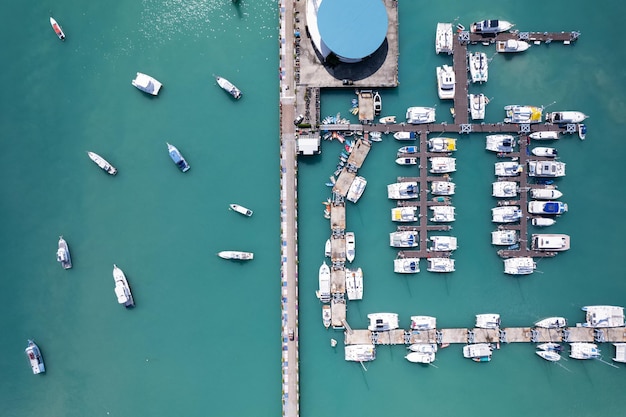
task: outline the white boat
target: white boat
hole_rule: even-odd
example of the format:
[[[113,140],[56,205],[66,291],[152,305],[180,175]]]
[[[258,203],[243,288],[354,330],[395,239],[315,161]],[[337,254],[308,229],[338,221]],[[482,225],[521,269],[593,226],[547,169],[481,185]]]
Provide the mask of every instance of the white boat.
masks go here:
[[[529,138],[535,140],[558,140],[559,138],[559,132],[557,131],[536,131],[538,132],[533,132],[529,134]]]
[[[531,198],[541,200],[555,200],[560,198],[564,195],[562,192],[556,189],[552,188],[534,188],[530,190],[530,194]]]
[[[182,172],[187,172],[190,168],[190,166],[180,152],[175,146],[170,144],[166,142],[168,150],[169,155],[172,160]]]
[[[447,181],[433,181],[431,184],[431,193],[434,195],[444,195],[446,196],[455,194],[455,183]]]
[[[384,124],[395,124],[396,122],[396,116],[386,116],[379,119],[379,123]]]
[[[329,239],[328,238],[325,244],[325,249],[324,254],[325,252],[325,257],[330,257],[331,255],[331,240]]]
[[[390,247],[417,247],[419,243],[419,236],[417,231],[398,231],[396,232],[391,232],[389,235]]]
[[[433,215],[430,219],[430,221],[435,222],[451,222],[455,220],[455,207],[451,206],[430,206],[429,208],[433,211]]]
[[[396,207],[391,209],[391,220],[395,222],[412,222],[417,221],[418,217],[416,214],[418,208],[414,206],[408,206],[406,207]]]
[[[394,260],[394,273],[402,273],[404,274],[409,273],[419,273],[420,271],[419,263],[421,258],[399,258]]]
[[[411,316],[411,323],[410,328],[413,330],[418,330],[423,331],[428,330],[432,330],[436,329],[436,317],[430,316],[419,315],[415,316]]]
[[[419,160],[415,157],[400,157],[395,160],[396,164],[401,165],[417,165],[417,160]]]
[[[496,162],[494,166],[495,166],[495,175],[499,177],[506,177],[519,176],[524,169],[523,165],[522,165],[515,161],[505,161],[501,162]]]
[[[535,217],[531,219],[531,223],[533,226],[540,227],[545,227],[553,225],[556,223],[556,220],[552,218],[536,217]]]
[[[510,22],[504,20],[492,19],[489,19],[481,21],[472,23],[470,26],[470,33],[489,34],[495,34],[500,32],[504,32],[509,30],[515,25]]]
[[[476,344],[470,344],[463,347],[463,355],[465,358],[469,358],[476,362],[488,362],[491,360],[492,352],[492,348],[491,344],[487,343],[478,343]]]
[[[469,105],[470,115],[473,120],[483,120],[485,117],[486,106],[489,101],[484,94],[469,94]]]
[[[45,373],[45,366],[41,352],[37,345],[34,341],[29,339],[25,352],[28,358],[33,374]]]
[[[468,65],[470,73],[470,78],[473,83],[481,82],[487,82],[488,78],[488,59],[486,53],[482,52],[474,52],[468,54]]]
[[[544,201],[529,201],[528,204],[528,212],[531,214],[543,214],[558,215],[563,214],[568,211],[568,204],[560,202]]]
[[[554,316],[556,317],[550,317],[540,320],[535,323],[535,327],[550,329],[562,328],[567,327],[567,320],[563,317]]]
[[[586,137],[586,133],[587,129],[585,124],[581,123],[579,124],[578,125],[578,135],[581,140],[584,140]]]
[[[453,50],[453,43],[454,41],[452,23],[443,23],[439,22],[441,23],[437,23],[436,33],[435,48],[436,54],[443,53],[452,54]]]
[[[399,328],[399,323],[398,314],[394,313],[372,313],[367,315],[369,321],[368,330],[375,331],[386,331],[393,330]]]
[[[398,131],[400,132],[395,132],[393,136],[397,140],[402,140],[400,141],[409,140],[414,140],[418,137],[416,133],[414,132]]]
[[[511,275],[525,275],[532,274],[536,268],[536,264],[532,257],[515,257],[511,258],[504,259],[504,273]]]
[[[546,360],[554,362],[558,361],[561,359],[561,355],[557,352],[553,351],[549,351],[539,350],[534,353]]]
[[[229,251],[220,251],[218,254],[219,257],[223,259],[238,260],[252,260],[254,256],[255,255],[251,252],[237,251],[227,250]]]
[[[72,268],[72,262],[70,252],[67,243],[63,238],[63,236],[59,236],[58,246],[57,253],[57,260],[61,265],[64,269],[68,269]]]
[[[428,140],[428,147],[430,152],[445,153],[452,152],[457,150],[456,145],[457,138],[441,137],[435,137],[437,138],[432,138]]]
[[[552,252],[555,251],[565,251],[570,249],[570,236],[565,234],[531,234],[531,250],[548,251]]]
[[[596,359],[601,357],[600,351],[596,344],[590,343],[586,343],[579,342],[575,343],[570,343],[570,357],[576,359],[584,360],[591,359]]]
[[[622,363],[626,363],[626,343],[613,343],[613,344],[615,348],[615,355],[612,359],[616,362]]]
[[[497,223],[511,223],[516,222],[520,220],[523,214],[519,206],[500,206],[491,209],[492,213],[492,222]]]
[[[486,314],[477,314],[475,317],[475,327],[485,329],[499,329],[501,322],[499,314],[488,313]]]
[[[559,343],[551,342],[545,342],[547,343],[542,343],[537,345],[536,347],[538,350],[549,351],[560,352],[562,351],[562,347]]]
[[[332,318],[332,313],[331,306],[328,304],[323,304],[322,307],[322,316],[323,324],[325,328],[329,328],[331,324]]]
[[[156,96],[159,92],[162,87],[162,83],[150,76],[141,72],[137,72],[135,78],[130,83],[138,89],[146,93]]]
[[[367,185],[367,181],[364,177],[360,176],[356,176],[350,186],[348,192],[346,199],[356,204],[361,197]]]
[[[114,291],[117,298],[118,303],[123,305],[127,308],[135,307],[134,299],[132,295],[131,290],[126,277],[123,271],[118,267],[114,264],[113,274],[115,285]]]
[[[581,325],[584,327],[602,328],[615,327],[624,327],[624,308],[619,306],[597,305],[593,306],[585,306],[581,309],[586,312],[586,322]]]
[[[456,171],[456,159],[451,157],[430,157],[429,160],[431,166],[429,172],[434,173],[448,173]]]
[[[448,65],[443,65],[436,68],[437,81],[438,91],[438,95],[440,99],[445,100],[453,100],[455,93],[455,75],[453,67]]]
[[[492,183],[492,196],[500,198],[516,198],[519,191],[519,188],[517,182],[511,181],[498,181]]]
[[[487,150],[499,153],[508,153],[513,152],[516,144],[515,139],[512,135],[504,134],[495,134],[491,135],[486,135],[486,148]]]
[[[427,271],[440,273],[455,272],[455,263],[454,259],[448,258],[428,258],[428,264]]]
[[[437,345],[433,343],[415,343],[408,346],[408,349],[413,352],[430,353],[436,353],[438,349]]]
[[[93,152],[88,151],[87,153],[89,158],[104,171],[111,175],[116,175],[118,170],[107,161],[99,155]]]
[[[361,300],[363,297],[363,276],[362,269],[358,268],[355,270],[346,268],[346,291],[348,300]]]
[[[327,303],[331,300],[330,285],[331,275],[329,266],[324,261],[319,270],[318,278],[319,284],[319,290],[315,293],[322,303]]]
[[[433,251],[452,251],[458,249],[457,241],[457,237],[447,236],[430,236],[431,245],[430,250]]]
[[[233,203],[229,205],[229,209],[248,217],[252,216],[253,212],[253,211],[247,208],[235,203]]]
[[[378,91],[376,91],[373,96],[374,108],[374,112],[375,116],[381,115],[380,114],[382,110],[382,99]]]
[[[242,94],[240,90],[234,85],[231,82],[224,78],[219,76],[214,76],[216,80],[218,85],[224,90],[230,94],[230,95],[236,99],[240,99]]]
[[[560,161],[546,160],[541,161],[529,160],[528,163],[528,175],[531,177],[547,177],[551,178],[556,177],[561,177],[565,176],[565,172],[566,164]]]
[[[356,245],[354,232],[346,232],[345,235],[346,254],[346,258],[350,263],[354,260],[355,256],[355,245]]]
[[[406,154],[413,154],[419,152],[419,150],[417,146],[410,145],[412,146],[404,146],[398,149],[397,156],[400,156]],[[395,132],[398,133],[409,133],[407,132]]]
[[[436,354],[432,352],[427,353],[423,352],[409,352],[405,357],[409,362],[416,363],[421,363],[428,364],[434,362]]]
[[[556,148],[548,147],[536,147],[531,150],[532,154],[536,156],[543,157],[547,157],[554,158],[558,156],[558,152]]]
[[[504,107],[506,115],[504,122],[507,123],[516,123],[521,124],[538,123],[542,123],[542,117],[543,107],[532,106],[528,105],[508,105]]]
[[[390,199],[413,199],[418,198],[419,195],[417,182],[401,182],[387,185],[388,197]]]
[[[560,111],[556,112],[551,112],[546,114],[546,122],[556,124],[577,124],[583,122],[588,116],[583,113],[579,111]]]
[[[491,232],[491,243],[494,245],[504,246],[508,246],[513,245],[519,242],[518,232],[515,230],[508,230],[499,230]]]
[[[518,40],[512,39],[507,40],[496,41],[496,52],[501,53],[512,53],[521,52],[525,51],[530,48],[531,44],[525,41]]]
[[[414,106],[408,108],[406,112],[406,122],[410,124],[420,124],[431,123],[435,122],[435,108]]]
[[[376,131],[374,132],[369,132],[369,137],[372,142],[381,142],[382,140],[382,133],[380,132],[376,132]]]
[[[53,17],[50,17],[50,23],[55,33],[58,37],[61,40],[65,40],[65,35],[62,29],[62,28],[58,23]]]
[[[359,344],[355,345],[345,345],[345,360],[348,361],[362,362],[373,361],[376,357],[376,349],[375,345],[371,344]]]

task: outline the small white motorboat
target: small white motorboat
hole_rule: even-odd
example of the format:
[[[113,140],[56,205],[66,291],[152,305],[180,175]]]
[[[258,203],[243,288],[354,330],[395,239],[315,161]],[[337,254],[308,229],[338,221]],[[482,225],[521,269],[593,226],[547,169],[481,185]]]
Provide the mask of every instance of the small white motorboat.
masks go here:
[[[382,110],[382,99],[378,91],[377,90],[374,94],[373,98],[374,104],[374,112],[376,116],[380,115],[380,114]]]
[[[322,307],[322,314],[323,324],[325,328],[329,328],[331,324],[332,319],[332,315],[331,306],[328,304],[324,304]]]
[[[417,138],[417,134],[414,132],[406,132],[400,131],[402,132],[395,132],[393,136],[397,140],[414,140]],[[412,152],[417,152],[417,150],[416,150]]]
[[[561,352],[562,351],[562,347],[559,343],[551,342],[545,342],[547,343],[542,343],[537,345],[536,347],[538,350],[549,351]]]
[[[579,139],[584,140],[586,137],[586,125],[582,123],[578,124],[578,133]]]
[[[530,190],[530,194],[531,198],[541,200],[555,200],[560,198],[564,195],[562,192],[556,189],[552,188],[534,188]]]
[[[226,79],[222,77],[213,75],[215,78],[219,86],[233,97],[236,99],[240,99],[242,94],[241,92],[236,86]]]
[[[170,157],[177,166],[183,173],[189,171],[190,167],[186,160],[180,152],[175,146],[170,144],[166,142],[166,143]]]
[[[535,327],[545,328],[550,329],[558,328],[562,328],[567,326],[567,320],[563,317],[549,317],[544,319],[540,320],[535,323]]]
[[[132,295],[131,290],[126,277],[123,271],[118,267],[114,264],[113,274],[115,285],[114,291],[117,298],[118,303],[123,305],[127,308],[135,307],[134,299]]]
[[[252,260],[254,256],[255,255],[251,252],[235,251],[222,251],[218,253],[218,256],[223,259],[240,260]]]
[[[489,34],[494,34],[510,30],[514,26],[511,22],[503,20],[495,19],[488,19],[481,21],[472,23],[470,26],[470,33]]]
[[[61,27],[56,20],[52,17],[50,17],[50,23],[55,33],[58,37],[61,40],[65,40],[65,35]]]
[[[539,131],[529,134],[529,138],[536,140],[555,140],[559,139],[559,132],[555,131]]]
[[[328,238],[325,244],[325,257],[330,257],[331,255],[331,240],[329,239]]]
[[[553,351],[549,351],[539,350],[535,352],[535,353],[542,358],[548,361],[550,361],[555,362],[560,360],[561,359],[561,355],[557,352]]]
[[[72,264],[70,252],[67,243],[63,238],[64,237],[60,235],[58,243],[57,257],[57,261],[61,263],[61,265],[64,269],[68,269],[72,268]]]
[[[556,223],[556,220],[551,218],[538,217],[534,217],[533,219],[532,217],[531,223],[533,226],[540,227],[545,227],[553,225]]]
[[[233,203],[229,205],[229,209],[248,217],[252,216],[253,212],[253,211],[247,208],[235,203]]]
[[[384,124],[395,124],[396,122],[396,116],[386,116],[379,119],[379,123]]]
[[[116,175],[117,173],[117,169],[109,163],[109,162],[99,155],[93,152],[88,151],[87,153],[89,158],[95,163],[103,170],[109,174],[112,175]]]
[[[556,148],[548,147],[536,147],[531,150],[532,154],[536,156],[545,157],[549,157],[554,158],[558,156],[558,152]]]
[[[346,258],[350,263],[354,260],[355,256],[355,236],[354,232],[346,232],[345,234],[346,254]]]
[[[45,366],[41,352],[36,343],[32,340],[28,340],[28,344],[25,352],[29,360],[33,374],[39,374],[45,372]]]
[[[157,80],[153,77],[143,73],[137,71],[135,79],[133,79],[130,83],[138,89],[146,93],[156,96],[159,92],[162,87],[162,83]]]
[[[437,81],[438,91],[439,98],[443,100],[446,99],[453,100],[455,93],[455,75],[453,67],[448,65],[443,65],[436,68]]]
[[[509,40],[496,41],[496,51],[500,53],[510,53],[521,52],[525,51],[530,48],[531,44],[527,42],[519,40],[511,39],[507,39]]]
[[[557,124],[574,124],[583,122],[588,116],[583,113],[579,111],[560,111],[556,112],[551,112],[546,115],[546,122]]]
[[[415,157],[400,157],[395,160],[396,164],[401,165],[417,165],[417,158]]]

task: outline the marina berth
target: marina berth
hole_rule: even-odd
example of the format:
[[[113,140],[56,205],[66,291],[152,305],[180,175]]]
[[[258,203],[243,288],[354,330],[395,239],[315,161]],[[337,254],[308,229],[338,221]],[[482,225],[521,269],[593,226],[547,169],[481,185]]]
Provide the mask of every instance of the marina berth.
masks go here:
[[[480,34],[495,34],[500,32],[504,32],[509,30],[515,25],[510,22],[503,20],[493,19],[489,19],[475,22],[470,25],[470,32]]]
[[[428,258],[428,264],[427,271],[432,272],[442,273],[455,272],[455,263],[454,259],[448,258]]]
[[[492,222],[497,223],[510,223],[519,221],[523,215],[522,211],[519,206],[499,206],[491,209],[492,213]]]
[[[330,288],[331,275],[329,265],[324,261],[322,265],[320,266],[318,275],[319,289],[316,293],[316,295],[322,303],[326,303],[330,302],[331,297]]]
[[[218,256],[223,259],[236,260],[252,260],[254,256],[253,252],[235,251],[227,250],[229,251],[222,251],[218,253]]]
[[[34,341],[29,339],[27,342],[27,347],[25,350],[26,355],[29,361],[33,374],[45,373],[45,366],[41,352],[38,346]]]
[[[356,203],[361,197],[367,185],[367,181],[364,177],[360,176],[356,176],[351,184],[349,189],[347,195],[346,199],[351,202]]]
[[[583,122],[588,116],[583,113],[579,111],[560,111],[556,112],[551,112],[546,114],[546,122],[556,124],[577,124]]]
[[[399,258],[394,260],[394,272],[397,273],[408,274],[419,273],[420,271],[419,263],[421,258]]]
[[[521,165],[515,161],[505,161],[501,162],[495,162],[495,175],[499,177],[507,177],[518,176],[522,173],[524,169],[523,165]]]
[[[345,235],[346,253],[346,257],[347,261],[351,263],[354,260],[355,256],[355,246],[356,248],[355,236],[354,232],[346,232]]]
[[[519,239],[517,230],[509,230],[503,229],[505,230],[499,230],[491,232],[491,243],[494,245],[505,246],[509,246],[518,243]]]
[[[548,361],[555,362],[560,360],[561,359],[561,355],[557,352],[553,351],[549,351],[539,350],[535,352],[535,353],[542,358]]]
[[[412,222],[417,221],[418,218],[416,214],[418,208],[414,206],[408,206],[406,207],[396,207],[391,209],[391,220],[395,222]]]
[[[499,329],[501,322],[499,314],[486,313],[488,314],[477,314],[475,317],[475,327],[485,329]]]
[[[596,359],[601,357],[600,351],[595,343],[587,343],[577,342],[575,343],[570,343],[570,357],[576,359],[584,360],[591,359]]]
[[[486,149],[490,151],[501,153],[508,153],[513,152],[516,144],[515,139],[512,135],[504,134],[496,134],[492,135],[486,135]]]
[[[413,363],[418,363],[429,364],[434,362],[436,354],[433,352],[418,352],[412,351],[405,356],[406,360]]]
[[[434,330],[437,328],[436,323],[436,317],[431,316],[419,315],[411,316],[411,323],[410,328],[413,330],[425,331],[426,330]]]
[[[104,171],[109,174],[112,175],[116,175],[117,173],[117,169],[113,166],[106,160],[102,157],[94,152],[88,151],[87,153],[89,158]]]
[[[586,322],[581,325],[584,327],[602,328],[617,327],[624,327],[624,308],[619,306],[598,305],[594,306],[585,306],[581,309],[586,312]]]
[[[400,157],[395,160],[396,164],[401,165],[417,165],[417,158],[415,157]]]
[[[541,200],[555,200],[560,198],[564,195],[562,192],[556,189],[552,188],[534,188],[530,190],[530,194],[531,198]]]
[[[433,211],[433,215],[430,219],[430,221],[435,222],[451,222],[455,220],[455,207],[451,206],[430,206],[429,208]]]
[[[436,68],[437,81],[438,91],[438,95],[440,99],[445,100],[453,100],[455,95],[455,75],[453,67],[447,65],[443,65]]]
[[[448,157],[433,157],[429,158],[431,166],[429,172],[434,173],[450,173],[456,171],[456,158]]]
[[[356,270],[346,268],[345,272],[346,274],[346,291],[348,300],[361,300],[363,297],[363,273],[361,268],[357,268]]]
[[[322,316],[323,324],[325,328],[329,328],[331,324],[332,320],[332,313],[331,306],[328,304],[323,304],[322,307]]]
[[[528,160],[528,175],[531,177],[546,177],[548,178],[561,177],[565,176],[565,172],[566,164],[562,162],[549,160],[545,161]]]
[[[398,314],[394,313],[372,313],[367,315],[369,321],[368,330],[373,331],[387,331],[396,329],[399,327],[399,323]]]
[[[236,99],[240,99],[242,94],[240,90],[234,85],[231,82],[224,78],[219,76],[214,76],[218,85],[225,91],[229,93],[232,97]]]
[[[519,40],[511,39],[506,40],[496,41],[496,52],[501,53],[510,53],[523,52],[530,48],[531,44],[527,42]]]
[[[247,208],[235,203],[233,203],[229,205],[229,209],[236,212],[248,217],[252,216],[253,212],[253,211]]]
[[[446,196],[455,194],[455,183],[447,181],[433,181],[431,184],[431,193],[434,195],[441,195]]]
[[[159,92],[162,87],[162,83],[150,76],[141,72],[137,72],[135,78],[130,83],[138,89],[148,94],[152,95],[157,96]]]
[[[431,123],[435,122],[435,108],[414,106],[408,108],[406,114],[406,122],[410,124],[422,124]]]
[[[115,284],[114,291],[117,298],[118,303],[125,306],[127,308],[131,308],[135,306],[134,299],[132,295],[131,290],[126,277],[123,271],[118,267],[114,263],[113,275]]]
[[[64,41],[65,39],[65,35],[63,31],[61,26],[58,23],[53,17],[50,17],[49,20],[52,27],[55,33],[60,40]]]
[[[529,133],[529,138],[535,140],[555,140],[559,139],[559,132],[555,131],[537,131],[539,132],[534,132],[530,134]]]
[[[457,150],[456,145],[457,139],[453,138],[445,137],[435,137],[437,138],[432,138],[428,140],[428,147],[430,152],[452,152]]]
[[[64,240],[63,236],[59,236],[58,246],[57,253],[57,260],[61,265],[64,269],[68,269],[72,268],[72,262],[70,253],[69,248],[66,241]]]
[[[472,120],[483,120],[485,117],[486,106],[489,101],[484,94],[469,94],[468,97],[469,101],[469,105],[470,115]]]
[[[532,257],[512,257],[504,260],[504,273],[511,275],[525,275],[532,274],[536,268],[536,264]]]
[[[180,152],[176,147],[166,142],[168,148],[168,152],[172,160],[182,172],[187,172],[190,168],[190,166]]]
[[[417,182],[401,182],[387,185],[388,197],[390,199],[416,199],[419,195]]]
[[[560,317],[554,316],[556,317],[550,317],[540,320],[535,323],[535,327],[550,329],[554,329],[567,327],[567,321],[564,317]]]
[[[397,140],[401,141],[406,140],[414,140],[417,138],[417,134],[415,132],[411,132],[399,131],[400,132],[395,132],[393,136]],[[412,152],[417,152],[416,150]]]
[[[544,201],[529,201],[528,204],[528,212],[532,214],[543,214],[558,215],[566,213],[568,210],[568,204],[560,202]]]
[[[540,227],[545,227],[553,225],[556,223],[556,220],[552,218],[536,217],[535,217],[531,219],[531,223],[533,226]]]
[[[420,152],[417,146],[405,146],[398,149],[397,155],[400,156],[404,154],[412,154]],[[400,132],[395,132],[398,133],[402,133]]]
[[[445,53],[452,54],[453,50],[453,43],[454,41],[452,25],[451,23],[443,23],[439,22],[441,23],[437,23],[436,33],[435,48],[436,54]]]
[[[365,362],[369,361],[373,361],[376,357],[376,350],[375,345],[371,344],[359,344],[355,345],[345,345],[345,354],[344,356],[346,361]]]
[[[558,156],[558,152],[557,149],[550,147],[536,147],[531,150],[532,154],[536,156],[552,158],[556,158]]]
[[[468,66],[470,73],[470,78],[473,83],[478,83],[487,82],[488,78],[488,59],[486,53],[482,52],[474,52],[468,54]]]
[[[379,119],[379,123],[384,124],[395,124],[396,122],[396,116],[386,116]]]
[[[433,251],[442,251],[442,252],[455,250],[458,248],[457,243],[457,238],[450,236],[430,236],[431,245],[430,250]]]
[[[488,362],[491,360],[492,352],[492,348],[491,344],[487,343],[478,343],[476,344],[470,344],[463,347],[463,355],[465,358],[469,358],[476,362]]]
[[[390,232],[390,246],[393,247],[403,248],[408,247],[417,247],[419,243],[419,235],[417,231],[400,231],[396,232]]]
[[[570,236],[565,234],[532,234],[531,239],[531,247],[533,250],[546,251],[564,251],[570,249]]]
[[[543,107],[532,106],[526,105],[508,105],[504,107],[506,117],[504,120],[505,123],[516,123],[520,124],[537,123],[542,123],[542,117]]]
[[[492,196],[500,198],[516,198],[519,192],[519,188],[517,182],[511,181],[498,181],[493,183],[492,184]]]

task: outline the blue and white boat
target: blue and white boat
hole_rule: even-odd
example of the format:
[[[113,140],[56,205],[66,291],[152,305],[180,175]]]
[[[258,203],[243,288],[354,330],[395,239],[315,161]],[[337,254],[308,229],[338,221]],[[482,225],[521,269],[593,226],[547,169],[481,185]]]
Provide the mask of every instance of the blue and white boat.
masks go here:
[[[528,212],[532,214],[544,214],[559,215],[564,213],[568,211],[568,205],[562,202],[542,201],[529,201],[528,204]]]
[[[58,241],[57,260],[61,265],[64,269],[68,269],[72,268],[72,264],[70,252],[67,243],[63,238],[63,236],[60,236]]]
[[[24,350],[29,360],[32,370],[33,374],[39,374],[45,372],[45,367],[42,355],[40,350],[33,340],[28,339],[28,347]]]
[[[186,172],[191,168],[187,162],[178,149],[174,146],[168,143],[167,142],[168,151],[171,158],[174,162],[179,168],[182,172]]]
[[[417,146],[405,146],[398,149],[398,156],[402,155],[403,154],[407,154],[418,153],[419,151]]]
[[[417,247],[419,243],[419,235],[417,231],[412,231],[402,231],[392,232],[389,234],[390,240],[390,246],[399,248],[408,247]]]

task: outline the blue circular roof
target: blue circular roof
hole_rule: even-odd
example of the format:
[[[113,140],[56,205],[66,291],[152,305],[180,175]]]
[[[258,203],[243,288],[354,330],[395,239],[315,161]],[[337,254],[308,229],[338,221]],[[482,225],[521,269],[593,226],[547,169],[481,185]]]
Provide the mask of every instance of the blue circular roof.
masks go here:
[[[360,59],[370,55],[378,49],[385,39],[388,27],[388,18],[386,9],[382,0],[323,0],[319,7],[317,16],[318,28],[323,42],[336,54],[347,59]]]

